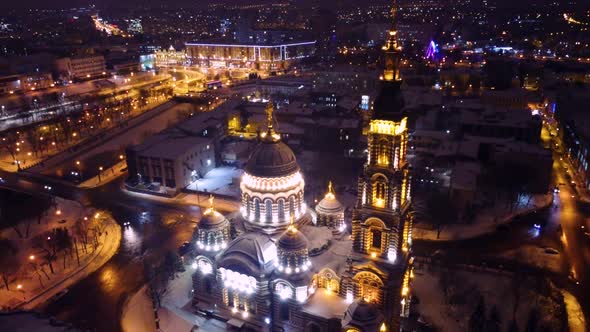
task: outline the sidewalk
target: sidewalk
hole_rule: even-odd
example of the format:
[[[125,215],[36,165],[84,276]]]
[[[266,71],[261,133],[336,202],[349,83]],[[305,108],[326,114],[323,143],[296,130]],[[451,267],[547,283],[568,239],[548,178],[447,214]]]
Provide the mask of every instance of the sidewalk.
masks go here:
[[[95,188],[106,184],[116,179],[121,176],[126,174],[124,169],[128,167],[124,159],[116,164],[102,171],[100,177],[98,175],[83,182],[78,185],[81,188]]]
[[[58,293],[92,273],[106,263],[118,250],[121,240],[121,228],[111,217],[103,217],[99,220],[104,226],[103,232],[98,238],[98,246],[95,251],[91,243],[86,246],[86,253],[82,241],[77,241],[78,253],[80,261],[78,265],[74,247],[70,250],[61,251],[52,263],[54,273],[51,273],[48,264],[43,258],[45,253],[32,245],[33,234],[39,235],[56,227],[65,227],[72,233],[74,221],[91,212],[94,213],[94,209],[84,209],[76,202],[58,199],[58,205],[61,212],[59,216],[52,211],[47,218],[52,220],[43,220],[37,229],[31,232],[31,236],[16,241],[12,239],[19,248],[18,267],[18,272],[9,279],[10,290],[6,290],[3,284],[0,290],[0,307],[9,308],[16,308],[30,310],[42,304]],[[66,222],[62,223],[60,218],[65,218]],[[78,209],[74,208],[77,203]]]
[[[473,238],[496,231],[498,225],[506,224],[513,221],[516,216],[525,214],[535,210],[549,206],[553,201],[553,196],[548,194],[535,197],[527,207],[519,208],[515,211],[506,213],[501,217],[493,217],[498,215],[497,211],[487,211],[480,213],[476,219],[472,223],[466,224],[458,224],[444,225],[441,230],[439,237],[437,239],[437,231],[435,226],[434,229],[418,227],[425,226],[429,228],[430,224],[419,224],[415,225],[412,231],[412,240],[447,241],[463,240]]]
[[[221,212],[226,213],[234,212],[239,210],[241,206],[241,202],[237,199],[231,199],[227,197],[213,194],[181,193],[174,197],[165,197],[131,191],[127,189],[123,185],[121,189],[126,194],[148,200],[164,203],[169,203],[203,207],[208,209],[209,205],[208,199],[212,194],[215,198],[215,208]]]

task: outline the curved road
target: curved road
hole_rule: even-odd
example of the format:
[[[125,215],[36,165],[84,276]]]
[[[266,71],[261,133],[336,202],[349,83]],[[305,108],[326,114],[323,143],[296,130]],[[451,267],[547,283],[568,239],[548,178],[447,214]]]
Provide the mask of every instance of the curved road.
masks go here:
[[[144,252],[150,250],[163,253],[169,250],[175,250],[185,241],[191,238],[194,226],[200,212],[198,207],[180,204],[149,201],[125,193],[120,190],[122,178],[97,189],[85,190],[57,181],[48,179],[44,181],[22,179],[27,175],[17,177],[17,175],[0,171],[0,176],[4,181],[0,186],[33,194],[48,192],[43,186],[48,185],[52,187],[51,194],[89,204],[98,208],[110,210],[120,226],[125,222],[131,222],[131,226],[124,228],[121,245],[118,253],[101,268],[69,289],[68,293],[59,300],[47,304],[40,309],[62,320],[71,322],[80,327],[92,331],[120,331],[121,310],[126,299],[144,284],[141,259]],[[206,202],[204,196],[202,202]]]

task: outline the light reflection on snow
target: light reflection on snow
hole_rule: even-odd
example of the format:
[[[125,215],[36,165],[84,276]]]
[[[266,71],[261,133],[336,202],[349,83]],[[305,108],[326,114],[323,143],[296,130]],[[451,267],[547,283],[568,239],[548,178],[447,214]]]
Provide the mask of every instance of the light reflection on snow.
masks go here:
[[[123,236],[124,246],[128,251],[133,252],[138,252],[141,248],[141,239],[137,232],[131,227],[126,227],[123,231]]]

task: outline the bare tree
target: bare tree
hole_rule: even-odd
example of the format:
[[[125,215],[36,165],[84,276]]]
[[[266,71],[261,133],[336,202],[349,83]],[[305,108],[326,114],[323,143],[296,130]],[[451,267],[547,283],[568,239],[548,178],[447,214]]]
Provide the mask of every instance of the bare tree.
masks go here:
[[[53,232],[49,231],[38,235],[32,238],[32,243],[33,247],[40,250],[44,253],[43,258],[45,263],[49,265],[51,273],[55,274],[52,263],[56,259],[57,255],[57,249],[55,241],[52,241],[52,233]]]
[[[0,271],[6,290],[9,290],[9,283],[8,281],[11,276],[18,272],[19,268],[19,263],[16,255],[18,250],[15,244],[11,241],[7,239],[0,238]]]
[[[443,227],[456,221],[457,213],[452,204],[448,194],[439,192],[432,192],[424,199],[420,203],[416,204],[416,216],[418,220],[426,221],[436,227],[437,233],[437,240],[439,237]]]

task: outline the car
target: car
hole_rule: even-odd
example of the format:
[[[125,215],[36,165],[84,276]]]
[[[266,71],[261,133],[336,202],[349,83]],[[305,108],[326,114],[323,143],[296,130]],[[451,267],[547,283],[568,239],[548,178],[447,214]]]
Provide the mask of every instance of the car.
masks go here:
[[[555,187],[553,191],[555,193],[560,193],[560,189],[557,187]]]
[[[559,254],[559,251],[553,248],[547,247],[544,251],[546,254],[557,255]]]
[[[538,223],[536,223],[532,226],[536,229],[541,229],[541,225]]]

